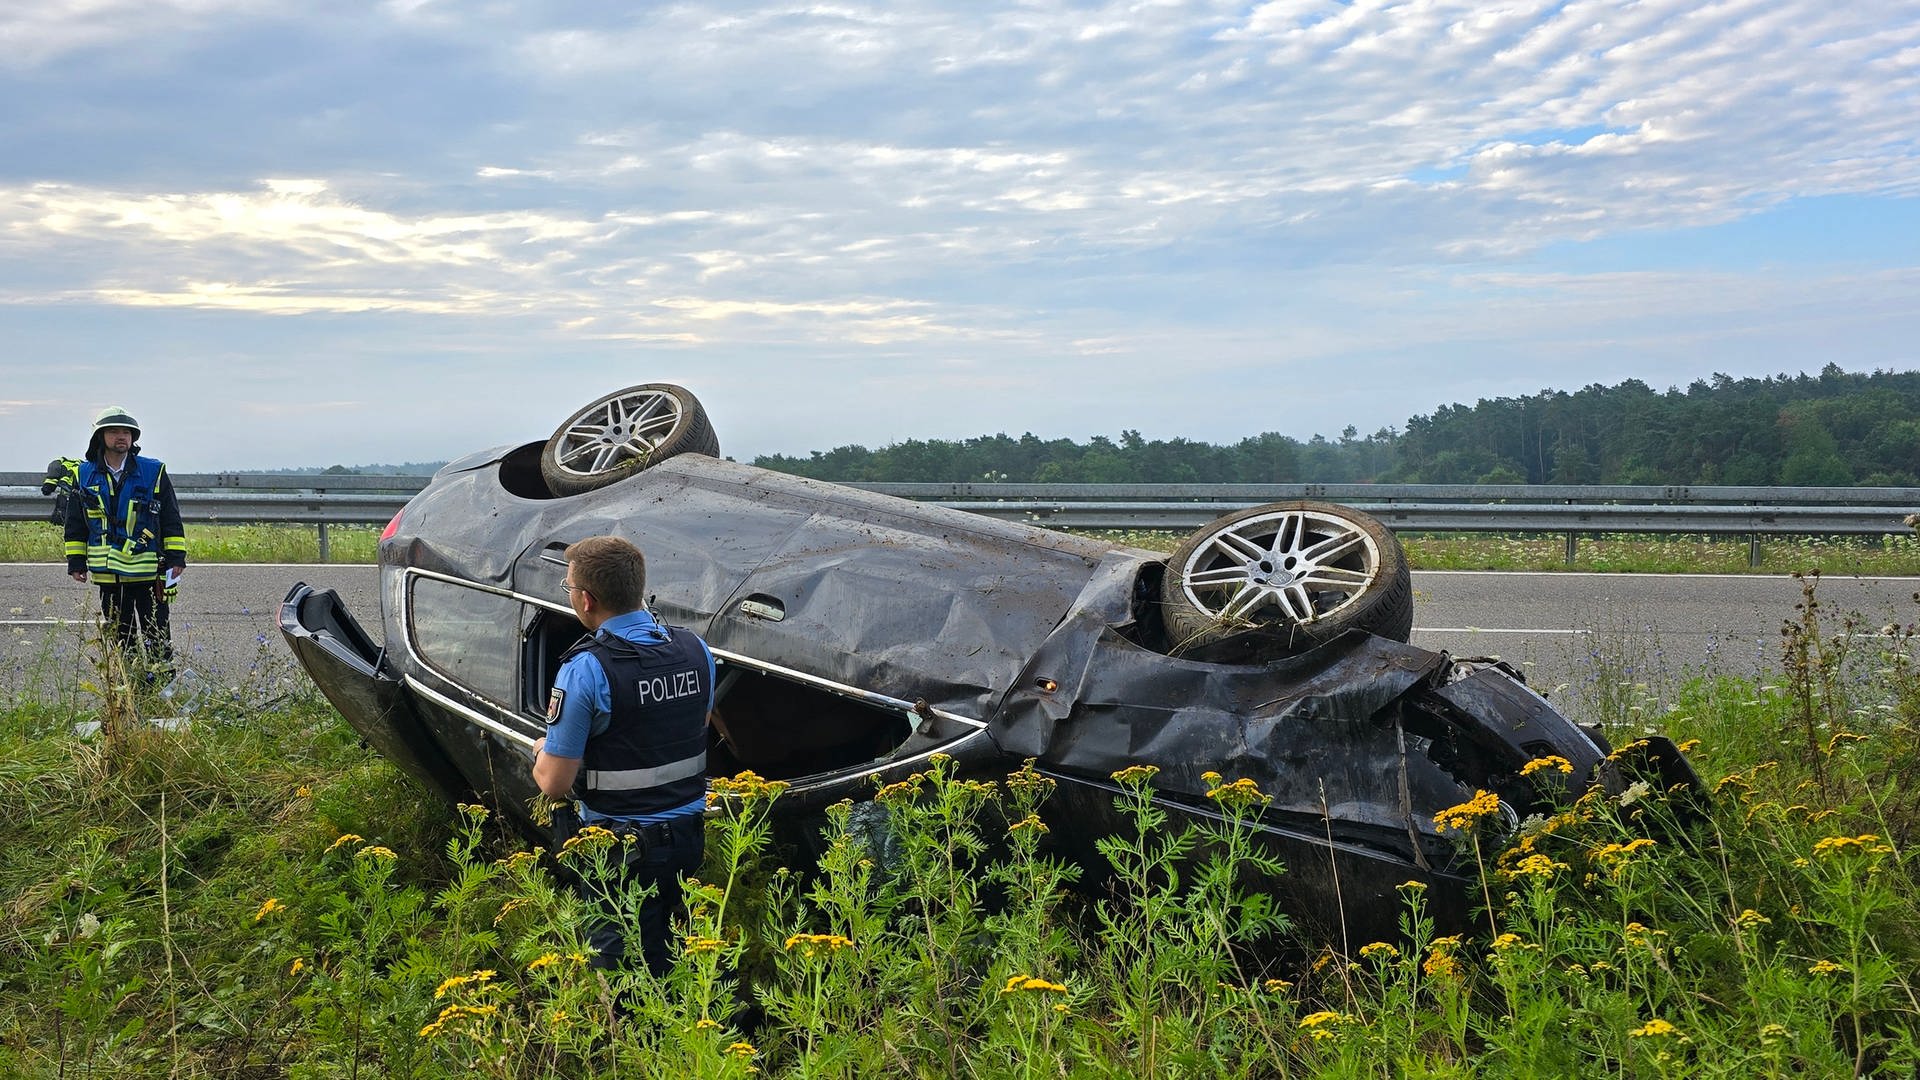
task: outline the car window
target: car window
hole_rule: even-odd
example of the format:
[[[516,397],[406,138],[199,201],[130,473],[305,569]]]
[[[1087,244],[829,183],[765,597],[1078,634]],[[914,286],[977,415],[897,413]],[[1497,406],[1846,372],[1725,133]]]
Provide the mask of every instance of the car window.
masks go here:
[[[515,598],[432,577],[415,576],[411,582],[410,621],[415,647],[427,663],[457,683],[482,696],[508,707],[514,702],[515,673],[518,665],[520,604]]]
[[[549,693],[559,669],[562,655],[586,633],[584,627],[571,615],[529,604],[526,608],[527,618],[522,661],[524,666],[520,704],[523,711],[544,721]]]

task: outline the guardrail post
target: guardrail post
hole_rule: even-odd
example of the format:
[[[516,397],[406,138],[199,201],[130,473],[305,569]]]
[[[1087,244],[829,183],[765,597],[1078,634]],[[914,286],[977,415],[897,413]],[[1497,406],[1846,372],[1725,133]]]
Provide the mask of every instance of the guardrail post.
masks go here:
[[[328,525],[325,521],[318,523],[318,558],[321,563],[330,563],[330,542]]]
[[[1748,550],[1748,562],[1749,568],[1758,568],[1761,562],[1761,533],[1755,532],[1750,535]]]
[[[1565,564],[1571,568],[1576,562],[1578,534],[1569,530],[1565,535]]]

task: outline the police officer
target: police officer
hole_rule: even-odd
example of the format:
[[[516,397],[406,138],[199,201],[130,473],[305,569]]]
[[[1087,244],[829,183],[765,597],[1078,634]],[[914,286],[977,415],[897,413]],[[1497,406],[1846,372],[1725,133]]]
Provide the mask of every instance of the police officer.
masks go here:
[[[69,499],[65,530],[65,552],[70,576],[84,584],[91,578],[100,591],[102,615],[115,640],[127,649],[144,648],[163,671],[172,657],[167,607],[186,564],[186,543],[178,504],[163,462],[139,454],[140,425],[123,407],[109,406],[96,417],[86,456],[77,469],[75,497]]]
[[[613,894],[589,888],[587,898],[602,908],[588,930],[596,968],[614,968],[627,963],[626,943],[611,909],[627,885],[654,885],[655,891],[638,909],[639,949],[646,965],[656,976],[668,971],[670,921],[683,909],[679,876],[697,869],[704,853],[706,720],[713,703],[714,663],[705,642],[689,630],[664,626],[642,608],[646,568],[641,551],[625,539],[598,535],[569,545],[564,588],[576,617],[590,633],[565,653],[549,698],[547,735],[536,743],[532,774],[541,791],[554,798],[577,798],[580,823],[608,828],[620,838],[624,855]]]

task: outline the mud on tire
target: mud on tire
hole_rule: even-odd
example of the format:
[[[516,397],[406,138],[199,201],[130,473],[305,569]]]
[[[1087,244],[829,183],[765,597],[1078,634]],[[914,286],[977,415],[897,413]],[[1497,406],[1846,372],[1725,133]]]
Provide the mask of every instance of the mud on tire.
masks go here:
[[[554,495],[567,496],[610,485],[663,460],[687,452],[719,457],[719,443],[703,407],[691,392],[676,385],[660,383],[632,386],[604,396],[579,410],[559,426],[543,448],[540,458],[541,476]]]
[[[1390,530],[1369,515],[1332,503],[1302,500],[1262,505],[1222,517],[1192,534],[1170,555],[1162,588],[1162,611],[1171,652],[1178,656],[1241,635],[1256,634],[1273,656],[1295,654],[1353,628],[1405,642],[1412,628],[1412,590],[1404,551]]]

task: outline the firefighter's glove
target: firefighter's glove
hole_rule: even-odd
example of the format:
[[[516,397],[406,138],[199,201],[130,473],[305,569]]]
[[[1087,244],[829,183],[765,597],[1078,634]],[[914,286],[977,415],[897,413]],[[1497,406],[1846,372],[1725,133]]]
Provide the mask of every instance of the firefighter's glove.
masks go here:
[[[176,568],[166,571],[164,575],[155,581],[155,592],[157,600],[170,605],[176,601],[179,589],[180,571]]]

